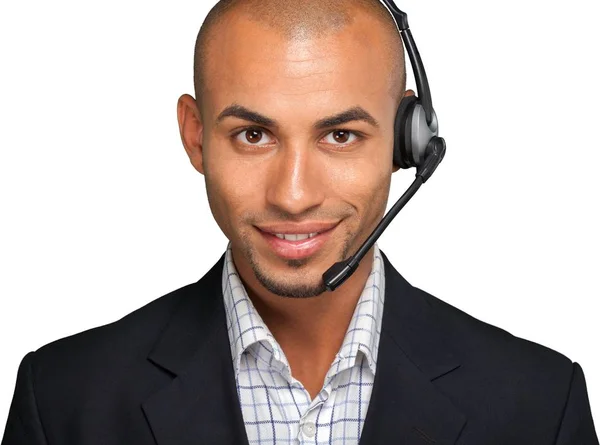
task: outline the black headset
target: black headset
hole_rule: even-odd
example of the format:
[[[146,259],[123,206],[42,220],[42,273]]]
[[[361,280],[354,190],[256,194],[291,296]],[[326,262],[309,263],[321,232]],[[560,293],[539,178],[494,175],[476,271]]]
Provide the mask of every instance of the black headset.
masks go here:
[[[432,103],[431,95],[427,78],[423,64],[409,27],[406,13],[400,11],[392,0],[382,0],[391,13],[398,28],[409,57],[417,86],[418,96],[403,96],[395,116],[394,131],[393,163],[401,168],[405,169],[416,167],[417,171],[415,180],[402,196],[382,219],[375,229],[355,254],[348,259],[334,264],[323,275],[323,280],[327,290],[332,291],[344,282],[357,268],[360,261],[373,245],[397,214],[412,197],[423,183],[431,176],[444,157],[446,148],[444,139],[438,136],[438,122]]]

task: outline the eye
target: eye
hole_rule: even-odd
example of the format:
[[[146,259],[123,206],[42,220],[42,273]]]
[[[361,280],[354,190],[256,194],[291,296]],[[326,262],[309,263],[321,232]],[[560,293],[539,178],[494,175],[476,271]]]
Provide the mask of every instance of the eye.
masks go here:
[[[325,137],[325,141],[330,144],[335,145],[345,145],[356,141],[360,137],[353,132],[349,130],[338,129],[331,132]]]
[[[273,142],[272,138],[268,135],[266,131],[257,127],[248,127],[241,130],[233,136],[237,142],[245,145],[256,146],[266,146]],[[338,129],[329,133],[323,140],[328,144],[336,146],[345,146],[351,144],[360,138],[360,135],[350,130]]]
[[[259,128],[253,127],[249,127],[244,129],[243,129],[238,133],[235,136],[236,141],[246,145],[259,146],[267,145],[271,141],[269,138],[265,144],[266,132]],[[263,141],[262,145],[260,142]]]

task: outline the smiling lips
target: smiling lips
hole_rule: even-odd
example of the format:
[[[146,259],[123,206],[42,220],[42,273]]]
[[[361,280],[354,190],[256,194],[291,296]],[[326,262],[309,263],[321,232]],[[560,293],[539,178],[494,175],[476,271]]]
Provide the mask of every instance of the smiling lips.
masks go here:
[[[257,228],[272,250],[279,256],[286,259],[302,259],[314,254],[322,247],[329,237],[338,223],[315,223],[293,224],[281,224],[258,227]]]

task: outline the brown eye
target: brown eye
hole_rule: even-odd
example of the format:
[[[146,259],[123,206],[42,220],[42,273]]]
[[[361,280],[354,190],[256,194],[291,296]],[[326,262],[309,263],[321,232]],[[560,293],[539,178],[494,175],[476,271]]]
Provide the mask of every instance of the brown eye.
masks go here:
[[[235,135],[235,139],[239,142],[246,145],[259,146],[263,146],[267,145],[272,142],[265,132],[259,128],[246,128]]]
[[[253,144],[258,143],[262,138],[262,132],[259,130],[254,129],[250,129],[245,131],[246,140],[250,143]]]
[[[334,130],[328,134],[325,138],[325,142],[326,142],[332,145],[341,145],[353,142],[360,138],[353,131],[347,130]]]
[[[349,137],[349,132],[344,130],[337,130],[339,131],[334,131],[333,134],[335,141],[341,143],[345,143],[348,141]]]

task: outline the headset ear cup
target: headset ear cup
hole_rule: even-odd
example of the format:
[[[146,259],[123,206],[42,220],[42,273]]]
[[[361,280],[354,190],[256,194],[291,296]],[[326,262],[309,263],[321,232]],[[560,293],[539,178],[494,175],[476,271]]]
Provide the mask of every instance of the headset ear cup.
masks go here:
[[[405,95],[402,99],[397,111],[395,119],[394,134],[393,163],[401,168],[407,169],[416,165],[412,157],[412,137],[411,133],[412,125],[412,118],[415,107],[419,100],[415,95],[407,96]]]

